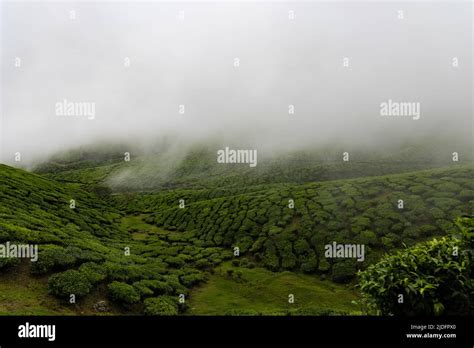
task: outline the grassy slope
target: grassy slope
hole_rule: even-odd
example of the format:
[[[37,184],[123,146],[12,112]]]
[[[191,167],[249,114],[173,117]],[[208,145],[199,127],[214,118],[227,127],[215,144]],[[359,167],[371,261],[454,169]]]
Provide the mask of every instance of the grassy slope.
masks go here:
[[[192,292],[190,304],[190,314],[205,315],[231,314],[240,311],[244,314],[261,314],[265,315],[280,314],[297,311],[301,314],[328,313],[332,312],[352,314],[360,314],[358,306],[351,301],[358,301],[358,293],[349,286],[339,285],[327,280],[321,280],[315,276],[289,272],[273,272],[259,267],[250,269],[241,267],[234,267],[227,263],[218,267],[207,283],[199,287]],[[240,278],[228,275],[227,270],[241,273]],[[288,303],[288,294],[293,294],[296,300],[292,305]]]
[[[40,256],[43,246],[69,247],[73,246],[97,254],[113,253],[114,248],[108,245],[107,240],[124,238],[124,231],[119,229],[120,214],[94,194],[84,191],[74,184],[61,184],[37,175],[0,164],[0,243],[11,241],[40,244]],[[19,265],[0,271],[0,314],[12,314],[43,315],[58,314],[65,315],[86,313],[92,313],[92,304],[96,301],[104,299],[104,294],[92,293],[87,300],[76,306],[66,306],[46,292],[48,276],[31,276],[30,271],[30,262],[26,260]],[[77,209],[69,209],[70,199],[76,199]]]
[[[58,301],[54,297],[47,295],[47,279],[36,278],[30,277],[25,267],[19,267],[17,268],[0,274],[0,314],[11,315],[69,315],[75,313],[70,309],[60,305]]]
[[[27,240],[31,242],[50,243],[59,243],[67,241],[68,244],[80,243],[85,239],[95,242],[98,236],[111,236],[118,237],[120,231],[117,224],[120,219],[120,212],[109,205],[95,194],[82,189],[76,184],[61,184],[38,175],[9,167],[4,165],[0,165],[0,199],[2,203],[0,207],[0,240]],[[70,208],[70,199],[75,199],[75,209]]]
[[[101,314],[93,311],[93,306],[96,302],[107,299],[104,289],[100,289],[95,291],[84,300],[74,305],[66,305],[56,298],[48,294],[47,284],[48,276],[34,277],[29,274],[29,266],[28,262],[24,262],[18,267],[11,269],[7,272],[0,273],[0,315],[96,315]],[[125,313],[120,307],[109,304],[111,310],[104,315],[121,314]]]

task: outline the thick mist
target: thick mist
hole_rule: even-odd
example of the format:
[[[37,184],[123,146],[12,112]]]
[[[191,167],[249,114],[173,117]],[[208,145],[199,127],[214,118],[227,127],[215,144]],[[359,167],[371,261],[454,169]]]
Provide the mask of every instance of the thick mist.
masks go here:
[[[470,3],[457,3],[295,2],[204,2],[182,3],[158,2],[88,2],[76,3],[54,2],[9,2],[1,4],[1,161],[15,165],[15,153],[20,152],[22,163],[34,162],[66,149],[100,141],[139,144],[145,148],[164,138],[176,141],[177,147],[214,141],[278,152],[331,144],[363,145],[376,148],[423,139],[451,138],[468,143],[472,138],[472,12]],[[381,104],[389,101],[419,105],[419,114],[407,109],[408,115],[382,115]]]

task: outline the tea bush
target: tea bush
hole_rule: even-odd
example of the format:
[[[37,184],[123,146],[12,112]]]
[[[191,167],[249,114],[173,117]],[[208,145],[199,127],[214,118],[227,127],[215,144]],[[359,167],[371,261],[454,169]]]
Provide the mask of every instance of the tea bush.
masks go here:
[[[365,297],[369,309],[378,311],[383,315],[431,315],[474,314],[474,308],[474,237],[474,218],[465,217],[457,220],[460,230],[460,235],[448,236],[419,244],[386,257],[359,274],[361,290]]]
[[[67,298],[72,294],[76,296],[76,298],[82,297],[88,294],[92,288],[92,285],[89,281],[86,275],[76,270],[67,270],[67,271],[55,274],[50,277],[48,281],[48,287],[49,293],[55,296],[63,298]]]

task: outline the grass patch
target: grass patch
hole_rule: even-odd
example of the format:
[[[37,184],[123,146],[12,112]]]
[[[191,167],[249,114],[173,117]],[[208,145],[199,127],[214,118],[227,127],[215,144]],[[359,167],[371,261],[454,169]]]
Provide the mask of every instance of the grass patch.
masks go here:
[[[28,267],[25,262],[20,265],[10,269],[8,273],[0,273],[0,315],[72,315],[76,313],[68,308],[60,304],[58,300],[47,294],[47,277],[35,278],[29,276],[27,271]]]
[[[86,298],[74,304],[67,305],[63,302],[48,294],[48,289],[47,284],[49,276],[33,277],[29,274],[29,262],[26,261],[16,267],[10,268],[8,272],[4,273],[0,273],[0,315],[107,315],[118,315],[123,314],[123,310],[109,301],[106,296],[105,290],[100,287],[94,291]],[[110,311],[104,313],[98,313],[93,308],[94,304],[102,300],[107,300]]]
[[[288,272],[281,272],[275,273],[262,268],[255,268],[251,269],[240,267],[234,267],[226,263],[216,269],[216,270],[207,283],[197,288],[191,292],[190,301],[190,314],[199,315],[220,315],[228,313],[236,314],[236,312],[259,314],[284,314],[290,310],[311,310],[323,312],[329,310],[353,314],[360,314],[360,308],[351,301],[358,301],[357,293],[348,286],[338,285],[326,280],[320,280],[319,277]],[[288,294],[294,294],[296,303],[288,304]],[[240,280],[235,274],[240,271],[241,273]],[[231,277],[228,273],[229,269],[234,273]]]

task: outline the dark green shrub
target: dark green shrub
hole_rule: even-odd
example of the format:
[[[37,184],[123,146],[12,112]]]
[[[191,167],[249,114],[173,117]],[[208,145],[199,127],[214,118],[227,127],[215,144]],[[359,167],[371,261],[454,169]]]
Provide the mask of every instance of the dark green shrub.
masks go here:
[[[79,269],[81,273],[83,273],[92,284],[95,284],[105,279],[107,274],[107,273],[104,267],[93,262],[89,262],[82,264]]]
[[[185,275],[184,275],[180,277],[180,281],[184,286],[189,288],[198,284],[206,280],[206,277],[204,273],[193,273]]]
[[[367,230],[361,231],[358,237],[358,241],[360,244],[369,245],[373,245],[377,244],[377,239],[376,235],[373,231]]]
[[[195,264],[196,268],[201,269],[206,269],[211,267],[212,265],[208,260],[203,258],[204,259],[199,259]]]
[[[65,252],[71,257],[75,259],[75,262],[79,263],[86,262],[99,262],[104,260],[104,257],[98,253],[93,251],[88,250],[84,250],[80,248],[76,247],[66,247]],[[62,263],[59,260],[58,264]]]
[[[38,260],[32,263],[30,271],[33,274],[44,274],[49,272],[55,269],[65,269],[74,265],[77,259],[66,250],[60,247],[52,246],[54,247],[46,246],[45,249],[39,251]]]
[[[299,255],[307,253],[310,248],[309,244],[305,239],[301,238],[294,243],[294,249],[296,253],[297,254]]]
[[[301,271],[307,273],[311,273],[317,270],[318,266],[318,260],[314,251],[310,249],[308,252],[308,254],[301,258]]]
[[[144,284],[140,282],[137,282],[133,283],[133,285],[138,291],[141,297],[152,296],[154,293],[154,291]]]
[[[121,282],[115,281],[108,285],[109,294],[112,300],[119,302],[130,304],[137,303],[140,299],[140,295],[136,288],[128,284]]]
[[[182,267],[186,264],[185,263],[182,258],[176,256],[166,257],[165,262],[168,263],[171,267],[178,268]]]
[[[152,294],[157,295],[172,294],[175,290],[172,285],[174,284],[171,282],[156,280],[143,280],[134,283],[133,286],[137,288],[139,292],[145,295],[150,295],[150,290]],[[178,283],[177,287],[180,287],[180,284]]]
[[[340,283],[344,283],[348,282],[355,276],[356,272],[356,262],[358,261],[350,260],[345,260],[337,262],[333,265],[332,272],[332,280],[335,282]]]
[[[145,307],[144,312],[147,315],[159,316],[163,316],[178,315],[178,308],[177,299],[169,296],[159,296],[161,297],[156,297],[145,299],[144,304]]]
[[[72,293],[77,297],[82,297],[88,294],[92,288],[92,285],[84,274],[76,270],[67,270],[67,271],[60,273],[54,275],[49,278],[48,285],[48,289],[49,293],[55,296],[63,298],[69,297]]]
[[[0,258],[0,270],[5,269],[12,266],[16,265],[20,263],[20,259],[18,258]]]

